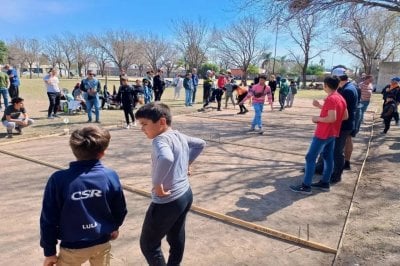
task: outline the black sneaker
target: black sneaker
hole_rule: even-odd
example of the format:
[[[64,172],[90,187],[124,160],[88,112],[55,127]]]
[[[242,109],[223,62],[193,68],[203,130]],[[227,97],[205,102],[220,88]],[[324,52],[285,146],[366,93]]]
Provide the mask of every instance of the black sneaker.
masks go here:
[[[323,191],[330,191],[330,184],[328,183],[322,182],[324,181],[320,181],[316,183],[312,183],[311,186],[313,188],[319,189]]]
[[[240,115],[245,113],[241,111],[236,114]]]
[[[350,161],[345,161],[345,163],[343,169],[344,170],[351,170]]]
[[[22,129],[19,127],[15,127],[15,131],[16,130],[18,134],[22,135]]]
[[[337,183],[341,182],[341,178],[331,178],[330,183],[331,184],[333,185]]]
[[[306,186],[303,184],[299,185],[291,185],[290,188],[293,192],[299,193],[303,194],[308,195],[312,194],[311,188],[310,186]]]
[[[13,134],[8,134],[7,133],[6,138],[13,138]]]

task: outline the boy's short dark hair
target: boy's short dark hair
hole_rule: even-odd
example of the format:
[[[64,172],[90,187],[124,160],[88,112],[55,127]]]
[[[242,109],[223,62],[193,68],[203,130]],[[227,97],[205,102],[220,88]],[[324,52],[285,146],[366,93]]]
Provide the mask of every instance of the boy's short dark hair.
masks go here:
[[[263,74],[261,74],[260,76],[259,74],[259,79],[262,79],[267,80],[267,76]]]
[[[71,135],[69,143],[73,153],[78,160],[93,160],[98,159],[98,155],[103,152],[107,149],[111,138],[111,136],[108,130],[94,126],[87,126],[82,128],[74,130]]]
[[[24,101],[24,99],[20,97],[16,97],[12,99],[11,102],[12,104],[16,104]]]
[[[170,126],[172,122],[172,117],[171,112],[169,106],[163,103],[159,102],[151,102],[139,108],[135,115],[136,119],[142,118],[151,120],[154,123],[158,121],[162,118],[164,117],[166,120],[167,125]]]
[[[334,76],[326,76],[324,80],[324,84],[330,88],[332,90],[337,90],[338,86],[339,86],[339,82],[340,82],[338,77]]]

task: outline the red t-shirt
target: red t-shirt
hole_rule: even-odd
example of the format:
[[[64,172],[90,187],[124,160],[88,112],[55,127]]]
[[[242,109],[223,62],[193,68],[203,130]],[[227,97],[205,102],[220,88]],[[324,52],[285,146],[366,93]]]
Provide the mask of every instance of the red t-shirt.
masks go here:
[[[347,107],[345,99],[336,91],[328,96],[325,100],[320,113],[320,117],[326,117],[329,110],[336,110],[336,121],[331,123],[318,122],[315,132],[315,136],[320,139],[327,139],[330,137],[338,137],[340,133],[340,130],[344,114]]]

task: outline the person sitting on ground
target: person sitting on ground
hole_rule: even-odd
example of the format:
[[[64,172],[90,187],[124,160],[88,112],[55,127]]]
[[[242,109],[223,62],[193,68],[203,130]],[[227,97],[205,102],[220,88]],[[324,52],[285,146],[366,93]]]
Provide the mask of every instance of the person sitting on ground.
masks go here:
[[[29,118],[29,117],[24,107],[24,99],[19,97],[15,97],[17,98],[13,98],[11,102],[12,104],[8,106],[5,110],[3,115],[2,120],[3,125],[7,128],[7,138],[12,138],[13,136],[13,129],[14,129],[18,132],[16,133],[22,134],[22,128],[30,125],[34,123],[34,120]],[[23,118],[21,118],[21,115],[23,115]]]
[[[75,86],[72,92],[73,99],[76,101],[79,101],[81,105],[83,110],[86,110],[86,103],[83,97],[83,94],[80,88],[80,83],[78,82]]]

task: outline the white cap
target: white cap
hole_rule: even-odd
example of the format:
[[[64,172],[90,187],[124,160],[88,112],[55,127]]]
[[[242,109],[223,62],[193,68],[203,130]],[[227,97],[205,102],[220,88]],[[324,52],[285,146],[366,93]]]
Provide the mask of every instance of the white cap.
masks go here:
[[[346,69],[344,68],[338,67],[340,68],[337,68],[333,69],[331,74],[334,76],[340,77],[343,76],[347,75],[346,73]]]

